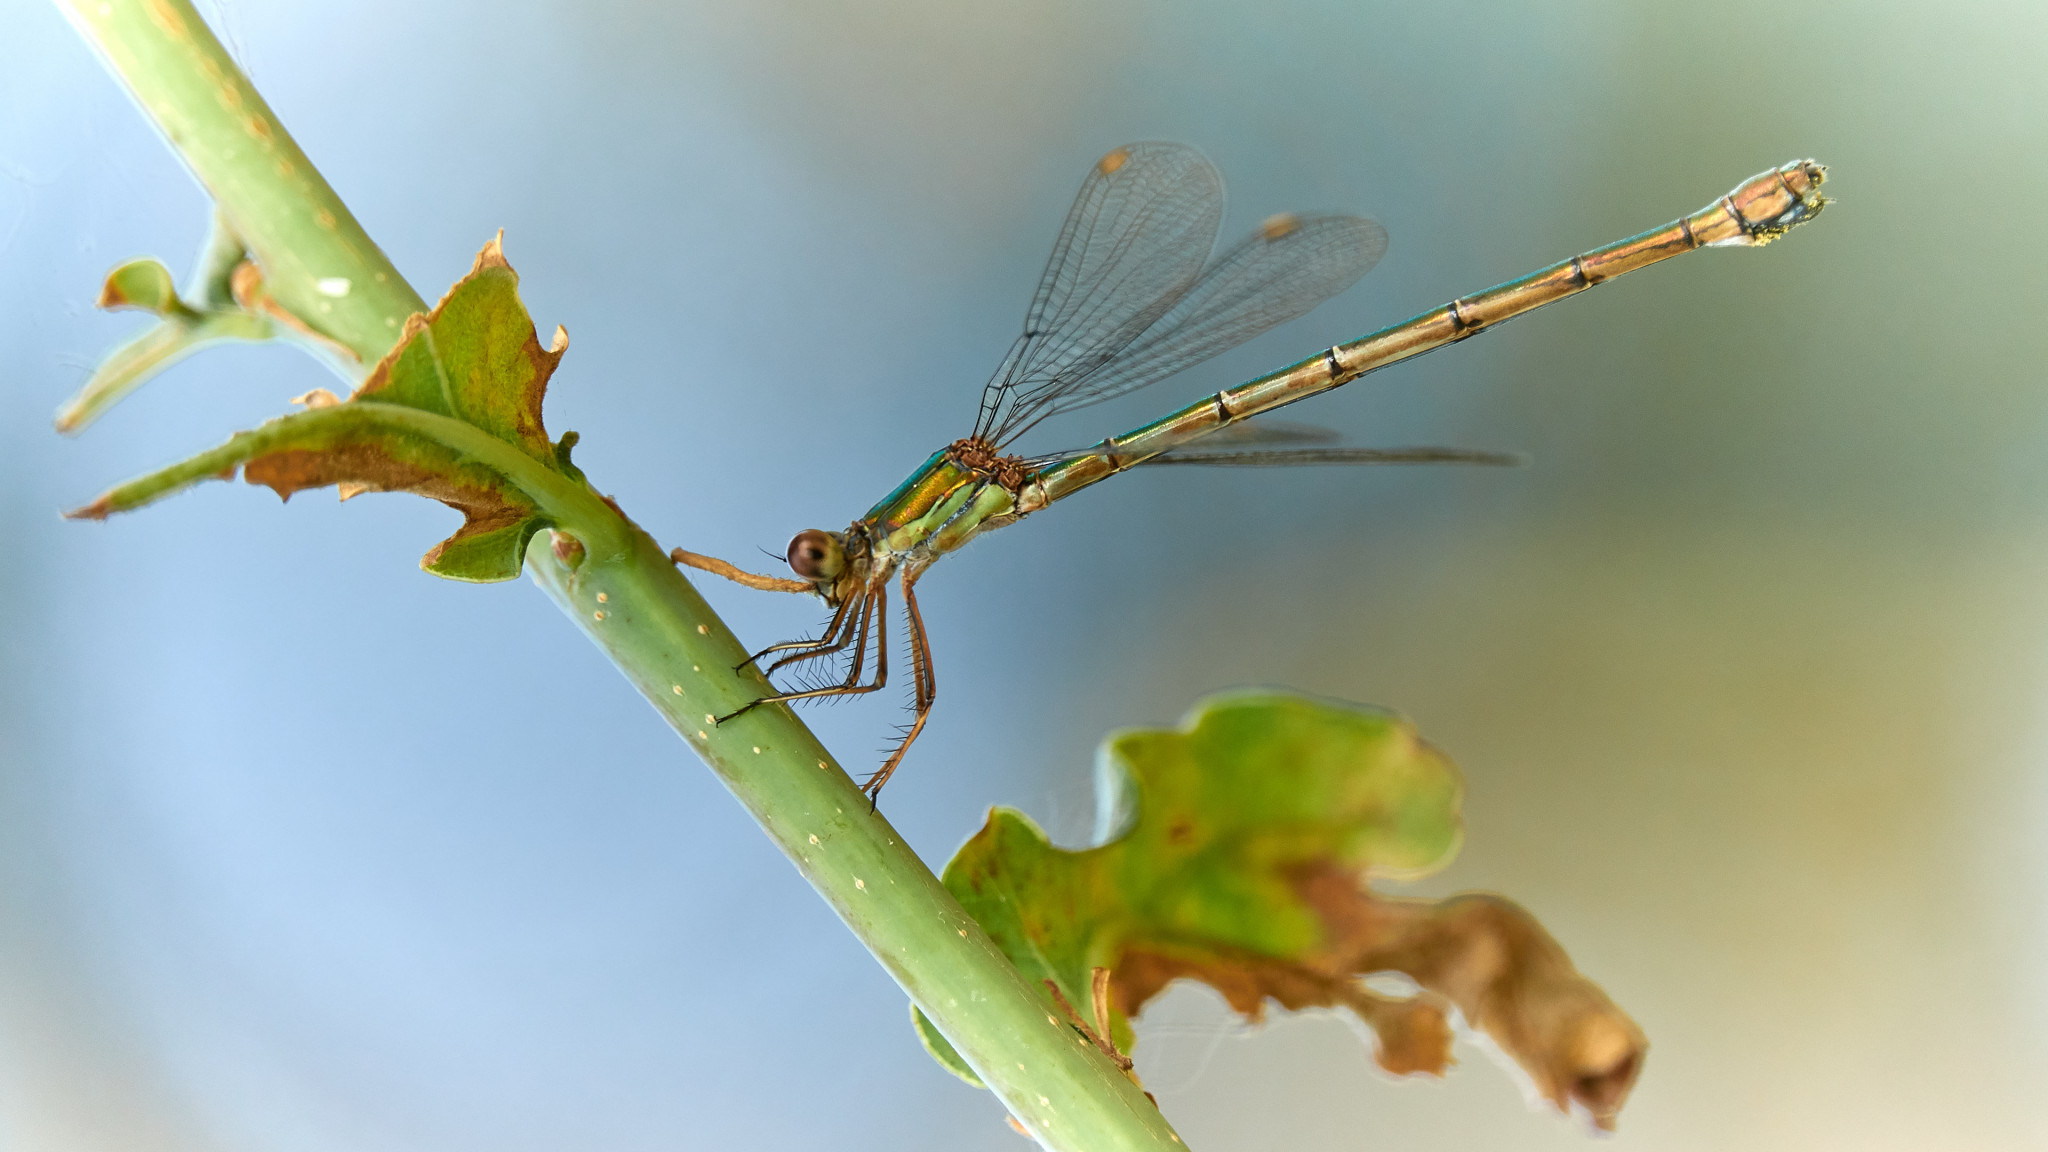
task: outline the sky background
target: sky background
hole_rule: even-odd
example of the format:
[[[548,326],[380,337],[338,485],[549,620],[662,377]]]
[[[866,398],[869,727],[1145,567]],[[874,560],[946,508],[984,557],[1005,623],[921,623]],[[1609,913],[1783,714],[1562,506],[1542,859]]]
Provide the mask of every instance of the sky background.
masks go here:
[[[1404,711],[1469,780],[1464,854],[1413,892],[1497,889],[1526,904],[1650,1034],[1653,1049],[1611,1149],[2007,1149],[2048,1147],[2048,563],[2048,388],[2043,388],[2048,8],[2021,3],[1463,3],[828,0],[310,5],[224,0],[206,8],[283,120],[421,294],[434,299],[499,227],[538,325],[573,333],[546,421],[583,434],[577,461],[660,541],[767,567],[797,529],[841,527],[972,421],[979,386],[1009,344],[1073,189],[1102,151],[1133,139],[1184,139],[1214,158],[1232,189],[1227,235],[1287,208],[1368,211],[1393,237],[1377,271],[1321,310],[1168,384],[1046,426],[1040,448],[1090,442],[1320,348],[1698,208],[1754,172],[1808,154],[1830,165],[1836,208],[1774,247],[1688,256],[1293,410],[1368,445],[1454,444],[1525,452],[1521,470],[1168,470],[1119,478],[951,558],[919,586],[943,690],[931,727],[883,798],[888,815],[936,868],[998,802],[1022,807],[1067,845],[1089,835],[1093,747],[1113,727],[1170,723],[1209,691],[1274,684]],[[333,378],[289,347],[229,347],[177,366],[75,441],[52,433],[49,413],[141,318],[90,309],[104,270],[143,253],[188,270],[208,215],[195,183],[52,6],[0,0],[8,32],[0,95],[0,723],[0,1147],[245,1152],[1022,1148],[994,1100],[937,1070],[914,1041],[900,993],[679,741],[533,587],[437,582],[414,565],[456,518],[430,502],[211,486],[101,526],[57,519],[107,485],[214,443]],[[1212,994],[1180,988],[1140,1023],[1139,1070],[1196,1149],[1588,1148],[1584,1124],[1526,1107],[1516,1081],[1470,1044],[1445,1082],[1392,1082],[1340,1017],[1313,1015],[1237,1030]],[[743,639],[766,644],[816,624],[816,605],[712,583],[705,592]],[[889,700],[810,712],[826,743],[857,767],[899,719]]]

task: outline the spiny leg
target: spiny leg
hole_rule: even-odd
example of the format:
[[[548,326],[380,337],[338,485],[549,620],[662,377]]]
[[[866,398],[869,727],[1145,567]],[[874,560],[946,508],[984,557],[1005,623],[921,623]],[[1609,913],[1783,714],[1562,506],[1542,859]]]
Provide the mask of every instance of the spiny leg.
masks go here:
[[[874,608],[867,600],[868,592],[864,590],[856,594],[863,601],[861,618],[857,628],[849,629],[830,647],[817,647],[777,661],[764,670],[764,674],[769,676],[786,666],[823,658],[841,652],[850,644],[855,644],[855,651],[851,660],[846,684],[857,682],[860,669],[864,666],[864,657],[868,635],[868,613]],[[832,640],[833,630],[829,629],[823,643]]]
[[[860,614],[857,626],[847,631],[846,642],[853,644],[854,650],[848,662],[845,678],[834,689],[852,689],[857,686],[865,665],[871,626],[886,614],[886,599],[882,599],[879,604],[875,598],[863,594]],[[785,663],[822,657],[830,653],[820,652],[778,661],[771,671]],[[886,678],[886,662],[878,666],[879,676]],[[886,624],[883,623],[883,639],[886,639]],[[838,646],[843,650],[845,642]],[[882,686],[879,680],[875,688]]]
[[[854,644],[859,635],[858,629],[850,629],[829,647],[817,648],[781,658],[762,670],[764,675],[771,677],[783,668],[835,656]]]
[[[762,704],[875,692],[887,683],[887,633],[886,586],[878,584],[864,597],[857,632],[856,652],[847,680],[840,685],[794,692],[776,693],[757,699],[716,720],[720,724],[735,718]],[[876,635],[876,663],[875,678],[871,684],[859,685],[858,679],[864,665],[870,626]]]
[[[913,722],[882,767],[863,784],[862,790],[870,796],[871,807],[878,802],[879,792],[900,764],[908,748],[920,733],[927,719],[937,692],[927,633],[914,594],[914,584],[925,569],[905,567],[902,579],[902,589],[906,606],[913,679]]]
[[[831,618],[823,635],[815,640],[802,640],[785,642],[769,646],[751,655],[735,667],[734,671],[740,670],[772,653],[781,651],[802,650],[812,655],[823,655],[843,649],[848,641],[840,638],[840,633],[857,601],[864,598],[857,596],[850,596],[843,600]],[[801,654],[778,662],[764,671],[770,673],[791,660],[809,658]]]
[[[842,688],[857,685],[866,660],[871,623],[886,615],[886,598],[879,600],[865,598],[859,628],[850,636],[854,641],[854,651],[848,663],[846,678],[841,683]],[[877,667],[881,677],[886,678],[886,659]],[[886,622],[882,621],[882,640],[886,642]]]

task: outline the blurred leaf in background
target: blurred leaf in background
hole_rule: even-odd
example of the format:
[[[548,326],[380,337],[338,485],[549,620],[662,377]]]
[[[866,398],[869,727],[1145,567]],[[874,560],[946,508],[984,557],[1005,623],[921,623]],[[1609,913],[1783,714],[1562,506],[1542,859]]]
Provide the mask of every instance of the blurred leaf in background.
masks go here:
[[[1366,885],[1373,876],[1416,877],[1447,865],[1459,846],[1462,785],[1455,766],[1402,719],[1384,712],[1294,695],[1261,692],[1220,695],[1201,702],[1179,729],[1135,729],[1112,735],[1103,748],[1099,827],[1110,833],[1100,846],[1076,852],[1059,848],[1023,813],[999,807],[947,865],[944,882],[1028,977],[1044,981],[1081,1032],[1125,1053],[1135,1040],[1128,1019],[1177,978],[1206,982],[1248,1019],[1259,1019],[1269,999],[1285,1009],[1346,1006],[1375,1030],[1378,1062],[1390,1072],[1440,1074],[1450,1065],[1453,1014],[1484,1033],[1530,1075],[1538,1092],[1562,1111],[1577,1103],[1603,1128],[1610,1127],[1633,1084],[1647,1046],[1644,1036],[1526,911],[1497,896],[1470,893],[1438,901],[1382,898]],[[970,1080],[973,1075],[920,1016],[918,1030],[936,1059]],[[1389,972],[1406,975],[1418,990],[1405,998],[1374,992],[1364,977]],[[1092,1002],[1097,970],[1107,970],[1107,1005],[1095,1025],[1068,1006]]]

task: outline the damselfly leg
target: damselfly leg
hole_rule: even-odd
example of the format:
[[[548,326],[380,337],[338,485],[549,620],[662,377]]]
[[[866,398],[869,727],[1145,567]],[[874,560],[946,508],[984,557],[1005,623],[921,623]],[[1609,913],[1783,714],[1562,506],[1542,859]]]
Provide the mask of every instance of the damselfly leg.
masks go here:
[[[715,720],[721,725],[764,704],[872,693],[887,685],[887,634],[886,585],[877,584],[868,595],[860,596],[859,621],[854,631],[856,636],[854,656],[850,659],[846,680],[839,684],[797,691],[773,693],[750,702]],[[873,682],[860,684],[871,632],[874,636],[875,672]]]
[[[735,672],[756,663],[764,657],[777,652],[792,651],[820,655],[843,650],[846,642],[838,637],[856,605],[853,597],[842,602],[831,618],[823,635],[815,639],[784,642],[769,646],[749,656],[734,667]],[[766,671],[770,673],[788,663],[809,657],[801,654],[778,661]]]
[[[927,634],[915,596],[914,585],[928,565],[904,567],[901,583],[905,604],[913,679],[913,720],[881,768],[863,783],[862,790],[870,796],[871,804],[878,799],[879,792],[897,768],[926,723],[935,698],[936,686]]]

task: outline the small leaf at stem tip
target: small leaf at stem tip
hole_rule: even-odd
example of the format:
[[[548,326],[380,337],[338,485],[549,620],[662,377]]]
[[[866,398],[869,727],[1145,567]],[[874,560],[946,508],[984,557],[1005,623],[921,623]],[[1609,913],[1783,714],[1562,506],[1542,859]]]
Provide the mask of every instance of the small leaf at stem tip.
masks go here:
[[[565,340],[544,352],[517,292],[517,277],[504,259],[499,238],[490,241],[467,275],[453,286],[430,314],[409,317],[402,337],[346,402],[320,389],[297,398],[307,410],[279,418],[173,467],[114,489],[72,516],[94,518],[140,506],[201,480],[241,473],[249,482],[269,485],[284,499],[303,489],[335,485],[344,499],[370,491],[406,491],[438,500],[464,513],[463,527],[427,554],[421,566],[438,576],[467,581],[497,581],[518,576],[528,539],[548,524],[533,488],[545,473],[576,477],[542,425],[542,403]],[[526,466],[487,464],[476,437],[479,431],[513,449]],[[246,263],[237,270],[237,297],[248,304],[260,290],[260,279]],[[583,548],[575,538],[558,533],[554,545],[565,564]]]
[[[1581,1106],[1599,1127],[1610,1127],[1640,1068],[1647,1044],[1637,1026],[1572,966],[1562,948],[1522,909],[1496,895],[1468,894],[1440,901],[1382,898],[1365,884],[1372,875],[1418,876],[1448,863],[1462,838],[1456,768],[1402,719],[1382,712],[1279,693],[1241,693],[1207,699],[1179,729],[1125,731],[1109,738],[1100,759],[1100,823],[1112,838],[1080,852],[1056,848],[1021,812],[998,808],[946,867],[944,883],[1026,976],[1062,990],[1047,1000],[1108,1005],[1096,1025],[1110,1049],[1127,1054],[1134,1039],[1129,1019],[1174,979],[1207,982],[1247,1019],[1260,1019],[1269,1000],[1286,1009],[1345,1006],[1375,1030],[1380,1065],[1397,1074],[1440,1074],[1450,1065],[1453,1009],[1519,1063],[1560,1111]],[[1385,996],[1365,986],[1367,975],[1405,973],[1418,989],[1412,996]],[[919,1021],[920,1036],[942,1065],[953,1067]],[[1096,967],[1110,969],[1106,992],[1097,994]]]
[[[134,309],[147,311],[163,317],[189,317],[197,315],[179,299],[172,275],[164,265],[152,258],[139,258],[120,265],[108,273],[95,305],[104,311]]]

